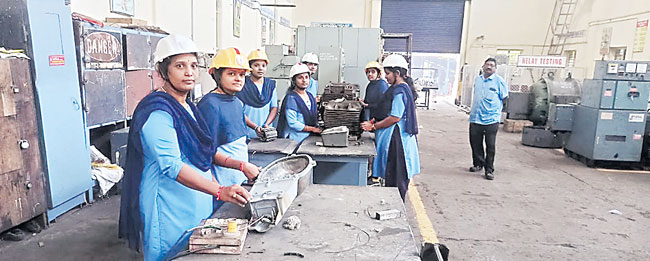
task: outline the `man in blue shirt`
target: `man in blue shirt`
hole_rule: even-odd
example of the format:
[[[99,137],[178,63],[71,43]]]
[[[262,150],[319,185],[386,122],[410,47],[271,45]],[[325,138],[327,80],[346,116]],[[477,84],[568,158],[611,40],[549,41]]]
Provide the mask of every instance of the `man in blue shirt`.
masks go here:
[[[469,168],[469,172],[477,172],[485,168],[485,178],[489,180],[494,180],[494,168],[493,164],[495,155],[495,149],[496,137],[500,122],[503,105],[508,96],[508,91],[507,86],[503,78],[494,73],[497,67],[495,58],[488,58],[484,63],[483,68],[483,73],[475,79],[473,93],[473,102],[471,107],[469,132],[473,161],[473,166]],[[486,147],[485,152],[483,146],[484,139]]]

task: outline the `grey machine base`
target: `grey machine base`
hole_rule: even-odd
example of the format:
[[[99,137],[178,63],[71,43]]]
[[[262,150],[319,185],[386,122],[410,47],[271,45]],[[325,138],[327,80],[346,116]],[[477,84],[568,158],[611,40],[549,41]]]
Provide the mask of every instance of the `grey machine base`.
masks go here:
[[[544,127],[539,127],[534,126],[530,127],[524,127],[522,134],[522,144],[528,146],[544,148],[562,148],[565,141],[568,136],[568,132],[562,132],[552,131]]]

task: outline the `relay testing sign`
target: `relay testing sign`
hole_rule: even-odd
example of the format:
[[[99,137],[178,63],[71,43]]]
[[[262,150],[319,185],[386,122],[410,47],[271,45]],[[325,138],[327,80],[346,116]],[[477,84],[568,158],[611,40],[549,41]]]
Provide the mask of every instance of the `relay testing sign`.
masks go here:
[[[566,57],[562,56],[528,56],[518,55],[518,62],[517,67],[531,67],[552,68],[566,68]]]

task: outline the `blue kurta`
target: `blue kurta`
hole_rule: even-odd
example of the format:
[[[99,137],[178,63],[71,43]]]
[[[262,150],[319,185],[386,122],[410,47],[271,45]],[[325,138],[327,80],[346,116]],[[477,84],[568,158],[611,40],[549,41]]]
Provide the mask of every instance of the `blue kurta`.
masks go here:
[[[278,100],[277,91],[278,90],[274,89],[270,102],[264,106],[260,108],[252,107],[254,106],[244,105],[244,112],[247,117],[258,126],[262,126],[265,124],[268,117],[270,113],[271,108],[278,108]],[[248,128],[247,133],[248,138],[258,138],[256,131],[254,129]],[[262,96],[262,89],[263,85],[256,85],[259,91],[259,95]],[[265,81],[269,81],[271,79],[265,78]],[[270,126],[275,126],[272,122]]]
[[[316,107],[316,99],[308,91],[307,95],[308,97],[307,101],[292,91],[284,98],[283,110],[282,112],[286,118],[286,126],[282,126],[283,129],[281,134],[283,138],[286,138],[301,142],[309,136],[310,132],[302,130],[307,126],[307,122],[300,108],[303,108],[304,113],[313,113],[311,116],[314,122],[310,124],[316,126],[316,121],[318,117]],[[301,101],[301,104],[297,104]]]
[[[406,132],[405,119],[405,105],[403,101],[403,94],[397,94],[393,99],[389,116],[400,117],[400,121],[396,124],[399,126],[400,136],[402,141],[408,176],[409,179],[415,175],[420,173],[420,164],[416,136]],[[373,176],[385,178],[385,171],[387,167],[387,160],[391,136],[396,125],[394,124],[387,128],[377,129],[375,133],[375,138],[377,150],[377,154],[373,163]]]
[[[319,86],[318,85],[318,81],[310,77],[310,83],[306,90],[307,92],[311,93],[313,97],[316,97],[317,95]]]
[[[180,183],[176,179],[181,168],[186,164],[208,181],[212,179],[210,171],[204,172],[192,165],[186,157],[180,151],[178,140],[171,115],[163,111],[153,111],[143,126],[141,133],[141,138],[144,157],[144,166],[140,186],[140,211],[144,224],[144,232],[143,243],[145,260],[160,260],[167,256],[173,256],[186,245],[189,239],[190,233],[185,234],[184,231],[199,225],[202,219],[208,218],[211,214],[213,209],[213,196],[192,189]]]
[[[205,119],[211,135],[216,142],[218,152],[230,157],[235,160],[248,162],[248,148],[246,142],[246,133],[247,129],[243,111],[243,104],[237,97],[221,94],[209,93],[200,101],[197,107]],[[239,170],[220,166],[216,166],[216,180],[223,186],[229,186],[242,183],[247,180],[245,174]]]

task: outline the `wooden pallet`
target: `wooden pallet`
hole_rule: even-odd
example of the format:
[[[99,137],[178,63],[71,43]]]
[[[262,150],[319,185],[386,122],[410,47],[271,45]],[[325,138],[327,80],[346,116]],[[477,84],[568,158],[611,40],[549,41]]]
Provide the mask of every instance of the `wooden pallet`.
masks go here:
[[[190,237],[189,248],[190,252],[205,254],[241,254],[248,231],[247,227],[248,221],[244,219],[235,219],[239,226],[239,235],[235,236],[226,236],[221,232],[226,230],[228,219],[209,219],[201,221],[200,227],[201,226],[211,225],[222,228],[221,230],[210,228],[204,228],[195,230]]]

